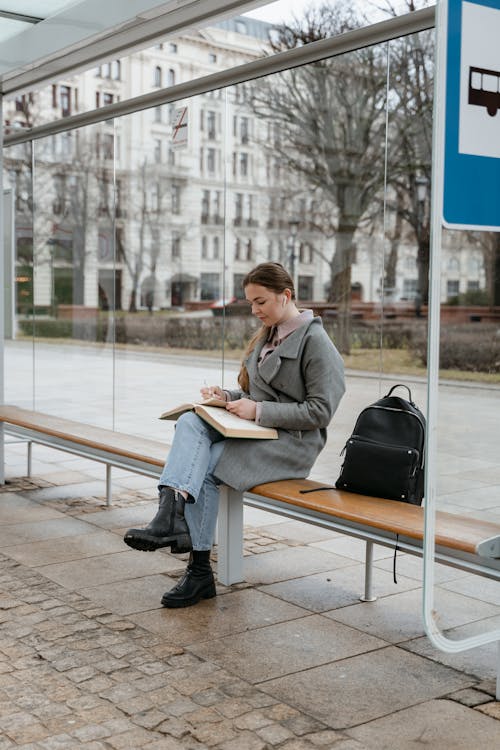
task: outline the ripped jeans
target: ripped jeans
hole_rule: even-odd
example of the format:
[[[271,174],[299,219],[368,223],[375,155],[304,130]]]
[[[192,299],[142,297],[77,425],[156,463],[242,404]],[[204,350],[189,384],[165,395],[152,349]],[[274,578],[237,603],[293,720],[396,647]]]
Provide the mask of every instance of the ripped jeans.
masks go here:
[[[189,528],[194,550],[211,550],[214,538],[219,504],[219,487],[221,483],[213,473],[223,450],[224,437],[217,431],[192,412],[186,412],[177,420],[173,442],[158,484],[188,492],[194,502],[185,502],[185,517]]]

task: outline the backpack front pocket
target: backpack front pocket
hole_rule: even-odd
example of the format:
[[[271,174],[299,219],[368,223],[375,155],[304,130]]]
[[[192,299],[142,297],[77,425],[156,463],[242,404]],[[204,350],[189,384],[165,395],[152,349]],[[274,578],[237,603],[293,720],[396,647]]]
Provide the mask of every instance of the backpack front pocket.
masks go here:
[[[419,464],[419,451],[410,448],[371,441],[353,436],[347,442],[345,448],[345,456],[340,475],[336,483],[336,488],[361,494],[408,502],[413,491]]]

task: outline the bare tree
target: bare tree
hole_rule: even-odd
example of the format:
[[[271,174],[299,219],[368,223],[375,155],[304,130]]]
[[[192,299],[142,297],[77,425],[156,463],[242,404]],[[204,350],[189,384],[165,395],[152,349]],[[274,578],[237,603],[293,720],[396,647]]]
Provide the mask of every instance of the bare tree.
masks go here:
[[[434,46],[433,33],[422,32],[392,41],[390,48],[390,91],[388,99],[389,117],[388,184],[392,186],[393,198],[388,204],[396,213],[396,224],[401,232],[401,219],[413,230],[417,244],[417,269],[418,277],[417,288],[422,302],[427,304],[429,281],[430,212],[434,73]],[[408,13],[428,4],[427,0],[417,3],[413,0],[405,0]],[[398,15],[398,11],[387,1],[384,9],[391,15]]]
[[[273,141],[272,150],[288,174],[303,176],[308,185],[321,195],[321,202],[330,206],[328,225],[335,230],[335,250],[328,259],[330,270],[329,300],[338,304],[338,344],[343,352],[350,351],[351,265],[353,257],[353,238],[362,218],[383,183],[383,148],[385,128],[386,82],[386,57],[379,47],[368,47],[337,58],[324,60],[275,75],[261,81],[254,87],[252,104],[257,116],[279,130],[279,138]],[[274,52],[290,49],[324,38],[337,35],[359,26],[360,21],[345,3],[339,1],[310,9],[302,19],[280,27],[271,44]]]

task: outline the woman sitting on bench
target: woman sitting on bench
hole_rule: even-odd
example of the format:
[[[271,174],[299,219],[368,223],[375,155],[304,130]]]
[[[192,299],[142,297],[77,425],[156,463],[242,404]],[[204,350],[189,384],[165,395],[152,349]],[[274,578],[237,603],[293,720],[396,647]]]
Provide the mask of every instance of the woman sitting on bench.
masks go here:
[[[146,529],[129,529],[123,540],[132,548],[147,551],[169,546],[174,554],[193,550],[185,575],[172,590],[164,594],[161,603],[167,608],[186,607],[216,595],[214,576],[210,564],[210,554],[216,527],[220,483],[242,491],[247,490],[259,483],[306,477],[326,442],[327,427],[345,390],[342,359],[324,329],[320,317],[314,317],[312,310],[299,310],[296,306],[293,280],[281,264],[269,262],[259,265],[247,274],[242,284],[253,313],[263,324],[248,344],[238,378],[239,390],[223,390],[217,386],[200,389],[204,398],[214,395],[227,401],[227,410],[241,418],[278,429],[278,440],[253,440],[225,437],[192,412],[184,413],[177,421],[173,443],[159,482],[159,509]]]

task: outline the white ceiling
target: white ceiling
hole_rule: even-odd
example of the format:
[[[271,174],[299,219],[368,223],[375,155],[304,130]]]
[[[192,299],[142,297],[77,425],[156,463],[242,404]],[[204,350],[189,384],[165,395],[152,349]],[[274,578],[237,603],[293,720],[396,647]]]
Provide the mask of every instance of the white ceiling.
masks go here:
[[[70,71],[92,66],[101,60],[115,56],[124,51],[154,43],[156,37],[178,32],[183,28],[206,25],[208,19],[234,16],[252,8],[265,4],[265,0],[171,0],[167,2],[155,0],[18,0],[0,0],[0,92],[7,94],[31,88]]]

